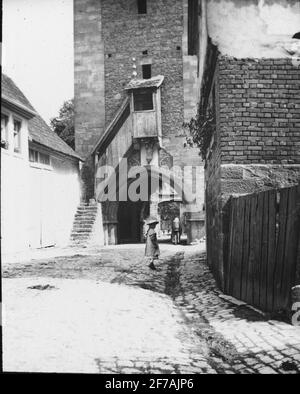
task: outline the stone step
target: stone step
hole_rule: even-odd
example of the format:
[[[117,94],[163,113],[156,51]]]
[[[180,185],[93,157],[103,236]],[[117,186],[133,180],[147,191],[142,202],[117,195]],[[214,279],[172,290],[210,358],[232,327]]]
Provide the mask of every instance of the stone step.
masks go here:
[[[96,215],[97,213],[97,211],[91,211],[93,210],[87,211],[78,211],[77,209],[76,215],[82,215],[80,216],[85,215]]]
[[[97,207],[97,203],[95,202],[96,203],[91,203],[81,202],[79,206],[80,207]]]
[[[87,243],[91,237],[93,233],[93,228],[98,212],[98,208],[97,204],[81,203],[78,207],[74,218],[72,231],[70,237],[70,245],[83,245]]]
[[[75,216],[74,221],[79,220],[77,221],[84,220],[95,220],[95,219],[97,215],[81,215],[75,214]]]
[[[71,237],[75,238],[77,237],[81,238],[82,237],[88,237],[93,233],[71,233]]]
[[[93,223],[86,224],[82,223],[74,223],[73,225],[73,229],[72,229],[73,231],[80,230],[84,230],[88,231],[93,229]]]
[[[89,240],[90,236],[91,235],[85,236],[71,235],[71,241],[85,241]]]
[[[97,213],[97,209],[92,208],[94,209],[92,209],[88,208],[90,209],[84,208],[77,208],[77,212],[80,213]]]
[[[74,223],[76,221],[82,221],[87,220],[94,221],[96,217],[96,215],[94,216],[80,216],[76,215],[74,219]]]
[[[88,218],[79,220],[78,219],[74,221],[73,225],[93,225],[95,221],[94,220],[90,218]]]
[[[88,240],[81,241],[75,240],[70,240],[70,244],[73,245],[80,245],[84,246],[82,245],[87,245],[88,241]]]
[[[86,212],[96,212],[98,210],[97,207],[77,207],[77,211]]]
[[[92,229],[74,229],[73,227],[72,232],[72,233],[76,233],[80,234],[82,233],[86,233],[88,234],[92,232]]]

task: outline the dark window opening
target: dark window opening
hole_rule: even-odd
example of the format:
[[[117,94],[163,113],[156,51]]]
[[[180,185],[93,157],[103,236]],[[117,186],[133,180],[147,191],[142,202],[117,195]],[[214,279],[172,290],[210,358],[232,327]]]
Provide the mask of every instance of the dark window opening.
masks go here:
[[[150,79],[151,77],[151,64],[144,64],[146,65],[142,65],[142,69],[143,79]]]
[[[142,53],[143,55],[147,55],[148,54],[148,50],[144,50]]]
[[[50,165],[50,156],[46,154],[40,153],[39,154],[39,162],[46,165]]]
[[[37,151],[33,149],[29,149],[29,161],[35,163],[40,163],[46,165],[50,165],[50,156],[47,154],[42,153]]]
[[[294,34],[292,38],[299,39],[300,39],[300,32],[298,32]]]
[[[30,149],[29,150],[29,161],[32,162],[36,162],[40,161],[38,159],[38,152],[34,150]]]
[[[5,149],[8,149],[8,116],[1,114],[1,147]]]
[[[106,57],[111,58],[112,56],[112,54],[110,53],[106,55],[108,56]]]
[[[199,35],[198,18],[198,12],[199,14],[198,5],[198,0],[188,0],[188,55],[197,55],[198,53],[198,39]]]
[[[142,91],[138,92],[135,92],[134,95],[134,111],[142,111],[153,110],[153,100],[152,91]]]
[[[176,48],[178,51],[182,49],[180,48],[182,47],[178,46]]]
[[[147,0],[137,0],[138,14],[146,14],[147,12]]]
[[[13,132],[14,140],[14,152],[20,152],[21,150],[21,122],[18,120],[14,120],[13,125],[14,123],[14,134]]]

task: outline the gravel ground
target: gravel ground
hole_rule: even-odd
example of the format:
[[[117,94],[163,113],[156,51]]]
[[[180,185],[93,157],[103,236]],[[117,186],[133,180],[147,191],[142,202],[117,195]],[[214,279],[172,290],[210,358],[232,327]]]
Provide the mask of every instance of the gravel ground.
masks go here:
[[[49,250],[34,260],[3,266],[3,359],[5,371],[48,372],[135,373],[300,373],[300,329],[279,321],[269,319],[243,305],[235,305],[223,299],[205,263],[205,255],[202,246],[177,246],[161,244],[162,252],[157,271],[150,271],[143,261],[144,245],[131,245],[94,249],[76,249],[64,250],[61,256],[54,256],[61,251]]]

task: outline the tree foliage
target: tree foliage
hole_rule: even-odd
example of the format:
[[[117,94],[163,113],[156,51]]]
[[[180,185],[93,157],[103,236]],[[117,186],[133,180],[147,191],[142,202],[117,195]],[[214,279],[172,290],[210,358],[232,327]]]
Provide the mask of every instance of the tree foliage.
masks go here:
[[[74,99],[70,99],[72,100],[65,101],[59,111],[59,115],[56,117],[51,119],[50,122],[51,126],[58,136],[64,140],[69,146],[75,149],[74,114]]]
[[[189,123],[185,123],[184,126],[189,129],[189,134],[186,139],[189,146],[194,146],[195,143],[200,149],[200,153],[203,160],[205,160],[206,156],[210,143],[211,139],[216,127],[214,112],[211,107],[206,110],[208,111],[198,111],[196,117],[192,118]]]

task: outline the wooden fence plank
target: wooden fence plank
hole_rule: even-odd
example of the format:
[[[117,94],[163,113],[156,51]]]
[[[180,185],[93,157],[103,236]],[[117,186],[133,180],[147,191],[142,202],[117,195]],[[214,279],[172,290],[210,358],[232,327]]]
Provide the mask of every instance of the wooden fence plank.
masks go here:
[[[247,290],[248,276],[249,254],[250,241],[249,237],[250,233],[250,222],[251,200],[247,195],[244,199],[245,203],[245,207],[243,235],[243,242],[241,246],[243,249],[241,280],[241,300],[246,301],[247,301]]]
[[[238,198],[234,200],[236,207],[236,221],[234,231],[235,236],[234,237],[234,252],[232,262],[232,270],[233,276],[232,291],[232,295],[237,298],[241,298],[241,283],[242,261],[242,248],[243,236],[244,214],[244,198]]]
[[[230,279],[229,288],[230,294],[234,296],[235,292],[234,283],[236,279],[236,254],[237,250],[236,245],[237,230],[238,216],[238,202],[237,198],[233,198],[232,201],[232,211],[233,225],[231,231],[231,241],[230,245],[231,245],[230,266]]]
[[[255,194],[250,196],[250,230],[249,239],[250,245],[249,249],[248,272],[248,278],[246,298],[247,302],[254,304],[254,275],[255,253],[255,246],[256,234],[255,236],[256,228],[256,211],[257,197]]]
[[[261,263],[262,231],[263,206],[263,200],[264,194],[259,192],[256,197],[255,223],[254,246],[253,244],[254,249],[254,253],[253,276],[253,282],[254,304],[256,307],[260,307],[260,283],[261,267]]]
[[[294,188],[290,188],[287,190],[288,194],[287,215],[285,241],[284,268],[282,272],[280,293],[281,305],[283,309],[287,309],[289,305],[290,299],[290,295],[291,289],[294,284],[294,275],[292,274],[296,272],[296,266],[298,243],[297,245],[298,235],[298,224],[299,220],[297,203],[298,201],[298,191],[296,187]]]
[[[274,278],[276,251],[276,190],[272,190],[268,192],[268,251],[267,264],[266,293],[267,297],[266,310],[270,312],[273,310],[273,290]]]
[[[281,189],[280,192],[279,215],[278,226],[278,232],[276,248],[275,268],[274,275],[273,291],[274,297],[273,310],[278,311],[282,309],[282,304],[280,296],[281,282],[284,266],[285,241],[286,229],[287,216],[288,200],[288,193],[287,189]]]
[[[230,201],[230,209],[229,213],[230,221],[229,227],[228,244],[228,250],[227,271],[227,277],[225,281],[226,286],[225,284],[226,292],[231,295],[231,286],[230,288],[231,280],[231,265],[233,249],[233,233],[235,222],[235,206],[233,202],[233,198],[231,198]]]
[[[262,225],[261,248],[260,271],[259,296],[259,304],[262,309],[266,310],[267,306],[267,276],[268,254],[268,238],[269,206],[269,192],[264,192],[262,200]]]
[[[300,226],[300,186],[295,187],[258,193],[240,197],[230,198],[228,207],[226,243],[226,255],[225,288],[227,293],[269,312],[283,310],[289,308],[289,294],[295,280]],[[278,192],[280,197],[279,204],[277,204],[277,196]]]

